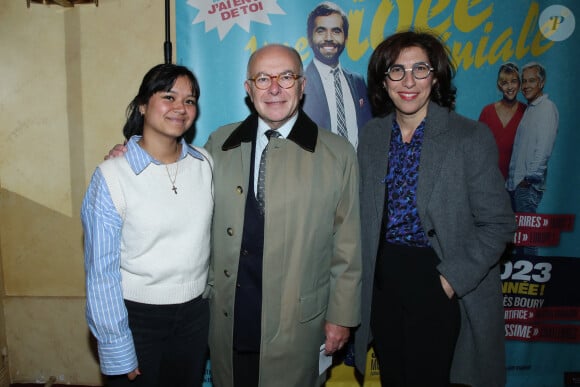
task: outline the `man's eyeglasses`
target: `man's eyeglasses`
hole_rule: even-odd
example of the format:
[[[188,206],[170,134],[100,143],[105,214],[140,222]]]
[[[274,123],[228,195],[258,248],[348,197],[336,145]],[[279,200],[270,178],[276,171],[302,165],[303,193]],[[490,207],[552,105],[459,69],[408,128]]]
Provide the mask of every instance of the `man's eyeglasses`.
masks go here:
[[[269,88],[272,84],[272,80],[275,79],[280,87],[286,89],[290,88],[294,86],[296,80],[303,76],[289,72],[285,72],[277,75],[272,75],[261,73],[257,75],[253,78],[249,78],[248,81],[252,81],[258,89],[264,90]]]
[[[390,67],[385,73],[388,78],[393,81],[400,81],[404,78],[407,71],[410,71],[415,79],[423,79],[427,78],[434,69],[428,64],[423,62],[420,62],[413,64],[411,68],[406,68],[402,65],[394,65]]]

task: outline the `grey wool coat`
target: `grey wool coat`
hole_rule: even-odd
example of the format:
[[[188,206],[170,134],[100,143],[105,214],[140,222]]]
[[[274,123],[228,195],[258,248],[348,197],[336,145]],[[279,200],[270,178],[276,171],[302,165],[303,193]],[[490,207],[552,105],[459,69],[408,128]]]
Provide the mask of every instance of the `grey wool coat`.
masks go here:
[[[497,166],[498,159],[497,148],[490,130],[484,124],[465,118],[430,101],[427,115],[420,161],[417,194],[417,205],[422,227],[441,262],[436,268],[452,286],[459,300],[461,315],[461,328],[452,365],[451,382],[465,384],[475,387],[499,387],[505,385],[505,355],[502,293],[498,261],[507,243],[511,241],[516,227],[515,220],[501,174]],[[378,249],[382,217],[385,210],[385,185],[382,181],[386,175],[388,162],[387,158],[394,114],[373,119],[361,131],[358,149],[358,155],[361,172],[361,223],[363,267],[362,322],[355,336],[356,368],[364,374],[368,346],[373,337],[370,331],[370,313],[376,254]]]
[[[287,138],[271,138],[267,155],[264,246],[262,270],[262,304],[259,387],[297,387],[314,386],[318,380],[319,349],[325,338],[324,325],[326,321],[348,327],[358,326],[360,319],[360,280],[361,276],[358,165],[354,148],[343,138],[321,129],[302,111]],[[250,180],[252,142],[256,135],[258,119],[254,113],[241,123],[228,125],[213,132],[206,146],[214,161],[215,202],[209,282],[211,320],[209,341],[213,380],[216,387],[231,387],[233,383],[232,369],[234,305],[243,228],[245,204]]]

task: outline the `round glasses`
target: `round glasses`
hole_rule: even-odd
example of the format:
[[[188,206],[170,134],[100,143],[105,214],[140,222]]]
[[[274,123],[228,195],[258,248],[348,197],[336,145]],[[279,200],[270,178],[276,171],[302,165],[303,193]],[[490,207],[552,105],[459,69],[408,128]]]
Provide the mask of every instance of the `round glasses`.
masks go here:
[[[406,68],[402,65],[393,65],[384,73],[388,78],[393,81],[400,81],[404,78],[407,71],[410,71],[415,79],[423,79],[427,78],[434,69],[428,64],[424,62],[419,62],[414,64],[413,64],[411,68]]]
[[[277,75],[272,75],[261,73],[252,78],[247,79],[248,81],[252,81],[258,89],[264,90],[269,88],[272,84],[272,80],[275,79],[280,87],[286,89],[290,88],[294,86],[296,80],[303,76],[289,72],[285,72]]]

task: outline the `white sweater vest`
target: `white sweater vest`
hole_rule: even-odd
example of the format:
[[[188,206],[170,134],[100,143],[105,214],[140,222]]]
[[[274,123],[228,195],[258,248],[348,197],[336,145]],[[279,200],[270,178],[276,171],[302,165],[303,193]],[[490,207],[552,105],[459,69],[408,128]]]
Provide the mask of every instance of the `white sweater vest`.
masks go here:
[[[108,160],[99,166],[107,183],[113,202],[123,221],[121,240],[121,268],[123,296],[127,300],[150,304],[175,304],[187,302],[202,294],[206,285],[210,251],[210,233],[213,210],[213,184],[211,159],[205,150],[196,148],[208,158],[202,161],[189,155],[174,164],[167,165],[173,179],[177,163],[178,169],[175,185],[178,193],[174,193],[165,165],[149,164],[138,176],[134,173],[124,156]]]

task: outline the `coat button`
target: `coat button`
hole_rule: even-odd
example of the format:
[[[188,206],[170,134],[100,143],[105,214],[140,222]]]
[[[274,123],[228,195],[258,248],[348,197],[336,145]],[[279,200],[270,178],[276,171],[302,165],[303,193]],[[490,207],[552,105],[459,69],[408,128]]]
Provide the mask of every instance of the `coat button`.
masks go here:
[[[229,312],[225,311],[223,313],[225,317],[228,317],[228,313]]]
[[[236,190],[238,194],[243,194],[244,190],[243,192],[243,187],[239,186],[238,187],[237,185]]]
[[[233,228],[229,227],[228,229],[227,227],[227,233],[229,236],[233,236],[234,235],[234,231]]]
[[[427,234],[430,237],[434,237],[436,234],[435,230],[433,229],[432,229],[428,231]]]
[[[228,270],[224,270],[224,275],[228,278],[231,276],[230,272]]]

